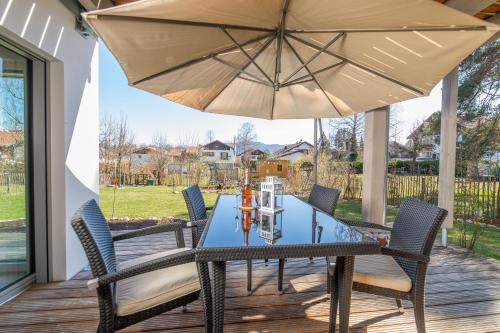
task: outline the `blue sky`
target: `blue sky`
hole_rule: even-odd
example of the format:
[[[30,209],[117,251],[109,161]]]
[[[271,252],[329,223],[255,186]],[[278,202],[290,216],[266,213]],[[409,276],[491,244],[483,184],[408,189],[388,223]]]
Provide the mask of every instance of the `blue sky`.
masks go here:
[[[212,129],[215,133],[217,139],[224,141],[231,141],[241,124],[248,121],[255,125],[259,141],[266,143],[274,143],[283,144],[296,142],[301,139],[309,141],[313,141],[313,120],[276,120],[272,121],[259,119],[204,113],[166,100],[162,98],[135,88],[129,87],[125,76],[117,62],[106,47],[100,42],[100,108],[101,116],[108,114],[118,117],[122,114],[126,116],[130,127],[134,133],[138,144],[149,144],[154,133],[160,133],[166,135],[169,143],[174,144],[196,141],[200,143],[205,143],[207,130]],[[441,88],[439,84],[433,91],[429,97],[420,98],[398,104],[398,111],[396,116],[401,120],[401,140],[408,135],[416,121],[420,121],[441,107]]]

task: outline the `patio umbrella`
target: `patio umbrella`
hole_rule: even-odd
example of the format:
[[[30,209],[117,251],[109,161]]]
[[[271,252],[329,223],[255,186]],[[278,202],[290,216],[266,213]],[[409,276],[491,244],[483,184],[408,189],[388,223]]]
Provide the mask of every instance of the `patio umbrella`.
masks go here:
[[[130,85],[184,105],[207,112],[263,118],[267,119],[341,117],[429,94],[432,88],[464,58],[498,31],[497,25],[480,20],[430,0],[205,0],[143,0],[124,5],[88,13],[84,16],[117,59],[126,74]]]

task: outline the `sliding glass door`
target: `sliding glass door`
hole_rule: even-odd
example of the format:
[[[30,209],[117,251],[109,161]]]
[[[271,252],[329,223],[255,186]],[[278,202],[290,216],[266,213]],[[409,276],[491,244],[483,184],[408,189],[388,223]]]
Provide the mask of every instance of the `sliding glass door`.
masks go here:
[[[31,60],[15,51],[0,44],[0,291],[8,287],[23,278],[33,273],[34,269],[32,250],[33,239],[32,226],[32,182],[30,148],[31,126],[30,122],[32,105],[31,100]]]

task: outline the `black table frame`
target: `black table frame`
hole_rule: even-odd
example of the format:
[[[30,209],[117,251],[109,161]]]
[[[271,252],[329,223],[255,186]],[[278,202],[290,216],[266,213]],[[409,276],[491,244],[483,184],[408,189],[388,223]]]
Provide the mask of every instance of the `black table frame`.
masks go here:
[[[224,247],[202,247],[214,214],[213,212],[204,229],[196,250],[196,261],[206,268],[208,261],[213,263],[213,286],[207,279],[207,274],[202,274],[201,279],[202,286],[206,293],[211,293],[206,298],[205,308],[212,320],[213,332],[223,333],[226,272],[226,261],[276,258],[280,259],[293,258],[324,257],[337,256],[336,271],[333,288],[331,288],[331,302],[329,331],[333,333],[335,329],[337,307],[339,311],[340,333],[347,333],[349,328],[349,320],[354,262],[354,256],[380,253],[380,247],[376,241],[353,243],[317,243],[286,245],[280,245]],[[214,206],[214,211],[216,210],[220,194]],[[210,332],[212,327],[207,327]]]

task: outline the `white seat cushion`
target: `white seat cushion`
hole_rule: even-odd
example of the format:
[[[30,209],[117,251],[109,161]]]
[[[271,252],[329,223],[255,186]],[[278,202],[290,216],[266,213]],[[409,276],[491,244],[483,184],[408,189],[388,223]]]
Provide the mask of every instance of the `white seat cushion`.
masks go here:
[[[405,272],[394,259],[393,257],[385,255],[368,255],[364,256],[356,256],[355,259],[353,281],[356,282],[374,286],[406,292],[410,291],[412,287],[412,282]],[[330,257],[329,261],[331,265],[335,265],[335,257]]]
[[[193,262],[161,269],[122,280],[118,281],[116,289],[117,298],[116,313],[119,317],[148,309],[194,292],[200,289],[200,285],[196,263]],[[173,250],[157,253],[130,260],[117,265],[119,270],[176,253],[188,250],[188,248],[180,248]]]

